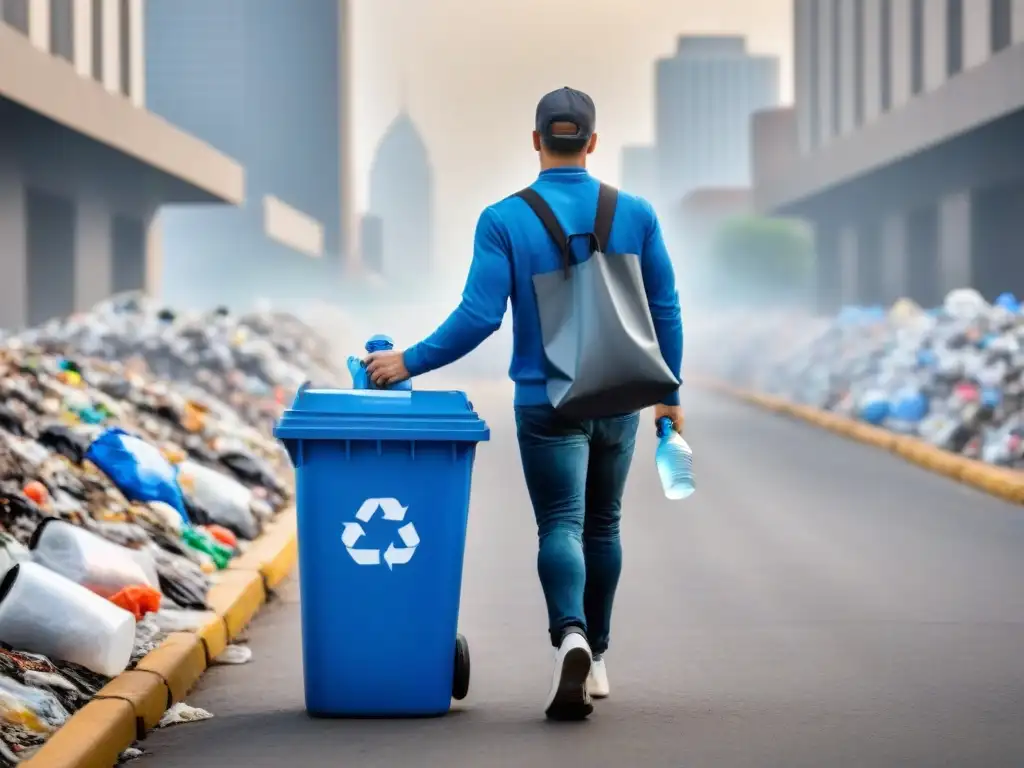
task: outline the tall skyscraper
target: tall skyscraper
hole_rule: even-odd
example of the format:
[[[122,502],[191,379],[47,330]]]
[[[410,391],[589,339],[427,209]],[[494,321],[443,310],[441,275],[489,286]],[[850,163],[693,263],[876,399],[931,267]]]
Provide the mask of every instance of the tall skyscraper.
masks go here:
[[[744,187],[750,185],[750,117],[756,110],[777,106],[779,99],[779,63],[777,57],[749,54],[743,36],[680,36],[674,57],[658,60],[656,67],[656,140],[660,191],[665,204],[677,204],[687,192],[700,187]]]
[[[361,257],[363,266],[372,273],[381,274],[383,270],[383,263],[384,233],[383,220],[378,216],[367,214],[361,217],[360,226],[360,237]]]
[[[657,153],[655,147],[644,145],[623,146],[621,153],[620,178],[620,186],[624,191],[647,198],[650,202],[654,202],[657,197],[658,174],[657,169]]]
[[[348,131],[347,0],[148,0],[146,74],[152,111],[237,158],[247,167],[246,203],[240,211],[167,210],[162,216],[165,260],[176,265],[166,276],[165,288],[175,299],[175,287],[194,296],[198,274],[223,291],[225,283],[233,287],[239,300],[258,294],[274,298],[302,298],[314,286],[326,288],[341,279],[342,264],[352,232],[347,147]]]
[[[433,266],[434,232],[434,177],[428,149],[419,131],[407,112],[402,111],[385,132],[376,150],[370,172],[370,214],[381,219],[383,226],[382,273],[390,279],[411,283],[429,277]]]

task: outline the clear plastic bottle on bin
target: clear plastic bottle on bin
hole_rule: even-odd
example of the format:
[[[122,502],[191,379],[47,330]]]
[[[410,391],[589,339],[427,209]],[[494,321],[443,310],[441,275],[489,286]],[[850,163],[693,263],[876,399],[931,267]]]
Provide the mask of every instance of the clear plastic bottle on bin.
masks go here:
[[[691,448],[675,428],[670,418],[664,417],[658,421],[657,426],[659,441],[655,456],[656,465],[666,498],[673,500],[685,499],[694,493],[693,461]]]
[[[362,359],[355,356],[350,356],[347,361],[347,366],[353,381],[353,389],[362,390],[375,390],[380,389],[370,379]],[[395,346],[392,338],[386,335],[379,334],[372,337],[366,342],[365,349],[367,353],[392,350]],[[388,390],[412,390],[411,380],[406,380],[395,385],[387,387]]]

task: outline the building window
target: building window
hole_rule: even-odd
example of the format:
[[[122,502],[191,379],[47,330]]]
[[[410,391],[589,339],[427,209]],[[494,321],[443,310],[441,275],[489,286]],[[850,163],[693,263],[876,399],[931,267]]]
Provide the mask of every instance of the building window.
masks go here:
[[[947,0],[947,20],[946,31],[947,39],[946,43],[947,57],[947,75],[951,77],[962,71],[963,67],[963,0]]]
[[[864,123],[865,103],[864,58],[864,0],[854,0],[854,28],[853,33],[854,57],[854,123],[856,127]]]
[[[815,148],[821,144],[821,130],[819,92],[820,68],[819,21],[819,2],[809,2],[808,7],[809,18],[807,27],[810,31],[807,42],[808,48],[809,69],[808,74],[808,100],[810,144],[811,148]]]
[[[892,13],[891,0],[880,0],[880,59],[879,63],[880,85],[880,103],[882,112],[886,112],[891,108],[892,100],[892,38],[891,25]]]
[[[831,59],[831,130],[830,135],[837,136],[841,134],[841,106],[843,101],[842,84],[842,61],[840,53],[841,49],[841,14],[839,6],[839,0],[832,0],[832,23],[830,47],[829,55]]]
[[[131,6],[130,0],[120,0],[119,27],[119,42],[120,85],[121,93],[128,97],[131,92]]]
[[[1013,0],[991,0],[991,9],[990,20],[991,26],[990,33],[991,51],[996,53],[1008,47],[1012,40],[1012,32]]]
[[[91,65],[92,77],[99,82],[104,82],[104,57],[103,53],[104,37],[103,0],[92,0],[91,15],[92,37],[92,60]]]
[[[74,36],[72,0],[52,0],[50,20],[50,49],[51,53],[70,62],[74,62]]]
[[[3,4],[2,11],[3,21],[26,35],[29,33],[28,10],[28,6],[29,0],[2,0]]]
[[[911,11],[911,92],[915,95],[920,94],[924,88],[924,0],[912,0]],[[934,3],[938,0],[930,0]]]

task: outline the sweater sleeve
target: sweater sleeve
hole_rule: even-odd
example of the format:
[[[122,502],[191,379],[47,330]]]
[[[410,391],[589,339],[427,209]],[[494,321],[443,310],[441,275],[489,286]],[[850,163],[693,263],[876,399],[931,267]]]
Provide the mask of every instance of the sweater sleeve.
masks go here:
[[[672,372],[681,381],[683,346],[683,329],[681,313],[673,266],[666,247],[658,219],[652,207],[648,203],[650,217],[641,258],[641,269],[649,306],[662,356]],[[679,405],[680,398],[678,389],[662,401],[666,405]]]
[[[500,327],[507,307],[512,285],[510,241],[506,227],[493,208],[486,208],[479,218],[474,239],[474,253],[460,304],[449,316],[440,327],[424,340],[407,349],[403,355],[406,367],[411,376],[417,376],[453,363],[476,348]]]

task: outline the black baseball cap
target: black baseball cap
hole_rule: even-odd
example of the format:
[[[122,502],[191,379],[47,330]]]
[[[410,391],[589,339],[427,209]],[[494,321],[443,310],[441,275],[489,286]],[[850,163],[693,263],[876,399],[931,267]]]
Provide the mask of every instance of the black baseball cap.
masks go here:
[[[596,126],[596,108],[590,96],[580,91],[568,87],[564,87],[547,94],[540,99],[536,112],[536,130],[540,135],[545,146],[556,151],[581,151],[593,134]],[[577,130],[575,134],[553,133],[552,126],[556,123],[570,123],[576,126]]]

